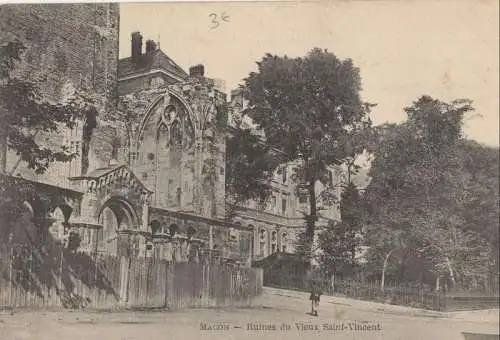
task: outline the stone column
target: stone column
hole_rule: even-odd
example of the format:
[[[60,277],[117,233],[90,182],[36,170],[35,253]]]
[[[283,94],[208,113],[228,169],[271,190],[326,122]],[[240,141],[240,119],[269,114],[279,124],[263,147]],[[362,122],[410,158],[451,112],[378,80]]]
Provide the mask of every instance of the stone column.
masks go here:
[[[98,217],[99,212],[98,205],[98,201],[96,193],[90,190],[86,193],[85,193],[82,198],[80,214],[81,219],[85,221],[90,223],[97,224],[99,215]]]
[[[209,225],[209,249],[212,250],[213,248],[213,226],[211,225]]]
[[[225,135],[217,133],[216,151],[214,155],[215,159],[215,168],[217,181],[214,183],[215,199],[215,204],[216,218],[224,219],[226,210],[225,205],[225,172],[226,174],[225,165]]]
[[[142,213],[142,224],[140,229],[143,231],[147,232],[148,231],[149,221],[149,193],[144,193],[141,195]]]
[[[202,174],[203,160],[203,146],[202,133],[199,129],[195,129],[195,154],[193,186],[193,209],[196,215],[203,215],[202,183],[203,184]]]
[[[253,226],[253,232],[254,238],[253,236],[254,250],[253,257],[256,258],[260,253],[260,238],[259,231],[257,227]]]

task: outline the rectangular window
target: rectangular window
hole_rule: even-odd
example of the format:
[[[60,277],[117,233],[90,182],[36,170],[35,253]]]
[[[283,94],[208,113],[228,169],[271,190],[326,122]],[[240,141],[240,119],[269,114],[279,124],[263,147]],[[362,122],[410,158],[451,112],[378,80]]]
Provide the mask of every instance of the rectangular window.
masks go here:
[[[307,203],[308,199],[307,194],[304,192],[300,192],[299,195],[299,203],[303,204]]]
[[[180,207],[181,203],[181,197],[182,195],[181,188],[177,188],[176,192],[176,196],[177,206]]]
[[[288,168],[284,167],[282,169],[282,182],[285,183],[287,182],[287,169]]]
[[[333,184],[333,173],[330,171],[328,171],[329,181],[330,184]]]
[[[285,214],[287,209],[287,201],[286,199],[282,199],[282,213]]]
[[[275,210],[277,201],[276,196],[272,196],[271,199],[271,210],[275,211],[273,210]]]

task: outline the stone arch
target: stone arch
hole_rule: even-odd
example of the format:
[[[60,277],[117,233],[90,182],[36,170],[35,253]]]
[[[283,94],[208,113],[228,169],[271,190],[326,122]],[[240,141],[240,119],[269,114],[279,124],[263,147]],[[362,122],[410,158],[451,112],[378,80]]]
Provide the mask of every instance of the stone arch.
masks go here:
[[[171,225],[170,223],[169,229],[169,233],[171,237],[173,237],[178,233],[180,228],[179,227],[177,224],[173,223]]]
[[[52,217],[53,221],[49,227],[49,232],[55,240],[62,240],[62,239],[64,235],[64,228],[66,223],[67,223],[69,217],[68,215],[68,219],[64,213],[63,208],[64,207],[57,206],[52,213]]]
[[[125,228],[129,228],[136,229],[138,225],[139,220],[134,208],[133,208],[132,204],[125,199],[121,197],[111,197],[102,205],[100,213],[101,215],[102,210],[106,208],[110,208],[115,214],[118,220],[119,225],[121,229]]]
[[[97,231],[97,244],[98,250],[116,254],[117,252],[118,235],[117,232],[119,228],[119,224],[118,219],[115,213],[112,209],[108,207],[104,207],[101,211],[99,217],[99,223],[103,227]]]
[[[289,239],[287,231],[282,231],[280,237],[280,242],[281,252],[287,252],[289,246],[288,243],[289,243]]]
[[[277,234],[278,235],[276,230],[272,230],[271,233],[271,241],[276,242],[277,242],[277,236],[278,238]]]
[[[170,147],[171,143],[170,132],[168,128],[165,124],[161,123],[160,123],[157,130],[156,135],[156,140],[160,149],[160,151],[167,151]]]
[[[37,215],[36,206],[34,207],[33,202],[26,200],[19,204],[18,209],[16,209],[16,219],[11,222],[8,226],[0,226],[0,232],[1,230],[0,238],[4,237],[16,245],[23,244],[31,244],[36,237],[37,233],[37,227],[35,220]]]
[[[70,219],[73,212],[73,208],[69,205],[64,203],[63,204],[57,205],[54,210],[52,214],[54,215],[56,212],[56,210],[58,210],[57,214],[62,214],[63,217],[65,222],[67,223]]]
[[[36,220],[40,220],[44,218],[44,217],[48,217],[47,215],[50,211],[49,207],[41,199],[38,195],[35,195],[35,196],[29,199],[27,199],[22,203],[24,207],[28,209],[31,213],[33,215],[33,219]]]
[[[106,252],[116,254],[118,251],[118,233],[120,230],[133,229],[137,228],[138,223],[138,219],[134,209],[130,203],[121,197],[112,197],[103,204],[99,213],[99,223],[103,226],[98,231],[97,239],[98,249]]]
[[[259,251],[259,255],[262,256],[267,256],[268,234],[267,229],[261,226],[259,227],[258,228],[258,235]]]
[[[190,239],[196,234],[196,230],[193,226],[189,226],[187,230],[187,235],[188,239]]]
[[[150,222],[150,226],[152,234],[154,235],[160,232],[161,232],[161,223],[157,220],[153,220]]]
[[[22,204],[23,208],[27,210],[31,215],[31,218],[34,218],[35,216],[35,211],[31,203],[27,201],[24,201]]]

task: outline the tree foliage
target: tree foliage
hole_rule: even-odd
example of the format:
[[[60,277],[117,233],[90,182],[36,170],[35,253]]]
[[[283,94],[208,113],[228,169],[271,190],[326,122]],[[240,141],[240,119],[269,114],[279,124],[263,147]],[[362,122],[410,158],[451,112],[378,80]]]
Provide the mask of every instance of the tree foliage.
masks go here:
[[[11,149],[37,173],[42,173],[46,171],[50,163],[57,161],[69,161],[76,155],[63,144],[59,149],[49,148],[39,143],[36,138],[38,132],[57,132],[60,127],[72,128],[78,118],[84,118],[90,115],[95,116],[97,113],[91,97],[80,92],[76,92],[62,102],[55,103],[47,99],[40,90],[39,85],[43,80],[33,75],[29,80],[21,76],[19,70],[26,47],[21,43],[17,41],[0,46],[0,113],[2,121],[0,128],[0,161],[1,171],[5,172],[7,148]]]
[[[379,129],[378,138],[373,141],[371,150],[375,157],[370,172],[371,181],[363,197],[369,205],[369,228],[366,240],[373,253],[384,257],[389,254],[394,257],[393,263],[398,263],[400,275],[408,261],[420,262],[419,271],[430,272],[437,276],[445,275],[452,281],[463,280],[474,272],[487,270],[489,259],[483,250],[487,248],[488,239],[492,237],[498,242],[498,232],[489,227],[498,221],[498,186],[490,187],[496,180],[494,166],[498,167],[498,154],[496,159],[483,147],[464,139],[461,132],[464,115],[473,110],[470,101],[462,100],[446,103],[424,95],[406,109],[408,120],[401,124],[387,125]]]
[[[234,206],[247,201],[252,200],[262,203],[269,197],[271,190],[269,183],[273,176],[273,172],[279,164],[279,158],[273,151],[268,144],[262,142],[261,138],[248,128],[236,127],[229,132],[229,136],[226,145],[226,174],[225,181],[227,206],[228,210],[227,217],[231,219]]]
[[[363,229],[365,214],[362,198],[358,189],[353,182],[349,182],[343,186],[340,203],[341,222],[332,222],[325,228],[321,232],[318,239],[321,252],[319,264],[324,273],[328,276],[340,274],[347,276],[354,274],[353,271],[357,265],[357,260],[356,256],[359,250],[363,235]]]
[[[305,218],[306,224],[305,242],[311,246],[318,217],[316,184],[319,180],[328,186],[328,167],[341,164],[347,159],[360,152],[356,144],[352,143],[354,136],[370,126],[368,115],[371,105],[363,102],[360,97],[361,81],[359,70],[350,59],[340,60],[333,53],[315,47],[304,58],[292,58],[267,54],[257,63],[258,71],[250,74],[244,81],[244,93],[249,105],[245,113],[249,115],[259,130],[263,132],[267,145],[283,152],[282,162],[299,161],[297,172],[299,184],[308,195],[310,210]]]

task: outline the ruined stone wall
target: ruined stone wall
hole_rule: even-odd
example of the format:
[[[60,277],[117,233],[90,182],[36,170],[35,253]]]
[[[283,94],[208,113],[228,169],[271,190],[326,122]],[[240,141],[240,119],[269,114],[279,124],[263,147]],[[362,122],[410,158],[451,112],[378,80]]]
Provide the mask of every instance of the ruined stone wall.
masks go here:
[[[27,48],[20,72],[31,79],[45,77],[44,83],[39,84],[47,98],[58,101],[77,89],[83,90],[96,100],[100,120],[115,109],[117,94],[118,32],[119,26],[119,4],[88,4],[23,4],[1,5],[0,10],[0,29],[2,33],[0,43],[4,44],[19,39]],[[80,175],[81,159],[74,160],[73,164],[63,163],[54,163],[44,176],[36,176],[23,164],[18,164],[18,158],[10,153],[8,169],[17,168],[15,172],[27,178],[64,185],[68,184],[64,179],[69,176]],[[73,142],[74,151],[81,152],[82,142],[81,138],[83,123],[76,132],[70,133],[65,129],[61,129],[60,133],[48,135],[40,132],[37,136],[39,142],[49,144],[55,148]],[[97,155],[108,156],[109,141],[112,133],[107,129],[101,130],[99,125],[94,131],[95,138],[91,143],[91,152],[94,156],[90,161],[90,168],[100,166],[108,161]]]
[[[187,211],[209,218],[225,218],[225,130],[221,123],[226,121],[217,110],[217,106],[225,103],[224,95],[216,91],[209,80],[190,79],[184,83],[172,85],[164,84],[158,87],[128,94],[120,97],[120,107],[128,116],[128,125],[132,133],[130,152],[132,169],[148,188],[154,191],[152,205],[161,208]]]

